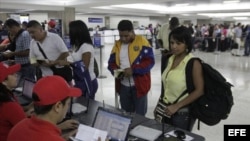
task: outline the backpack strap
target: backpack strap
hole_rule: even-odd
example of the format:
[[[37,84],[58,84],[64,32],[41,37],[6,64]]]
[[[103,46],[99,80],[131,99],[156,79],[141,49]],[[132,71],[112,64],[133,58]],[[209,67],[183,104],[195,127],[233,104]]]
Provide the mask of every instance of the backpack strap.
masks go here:
[[[186,81],[187,89],[188,93],[190,93],[195,89],[193,81],[193,76],[192,78],[193,74],[193,65],[195,60],[197,60],[201,63],[203,62],[200,58],[194,57],[192,58],[188,61],[188,62],[186,66],[185,75],[186,73]],[[197,129],[200,130],[200,120],[198,119]]]
[[[193,77],[189,77],[192,76],[193,76],[193,65],[195,60],[197,60],[202,63],[202,60],[200,58],[194,57],[190,59],[187,64],[186,67],[185,74],[186,72],[186,82],[187,88],[189,93],[191,93],[194,89]]]
[[[171,104],[174,104],[178,102],[180,98],[184,96],[188,91],[187,89],[183,91],[182,94]]]

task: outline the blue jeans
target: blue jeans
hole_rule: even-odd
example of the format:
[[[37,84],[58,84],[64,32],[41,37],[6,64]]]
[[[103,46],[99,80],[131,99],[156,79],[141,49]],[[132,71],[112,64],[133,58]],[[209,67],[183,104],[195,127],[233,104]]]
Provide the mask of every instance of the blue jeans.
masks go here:
[[[97,91],[98,87],[98,84],[97,79],[95,79],[91,81],[92,89],[91,88],[91,93],[89,98],[91,99],[95,99],[95,95]]]
[[[186,108],[182,108],[173,115],[172,115],[170,119],[165,119],[165,122],[176,127],[187,130],[191,132],[196,119],[194,118],[190,115],[188,107],[184,107]]]
[[[245,48],[244,55],[249,56],[250,54],[250,39],[247,40],[246,38],[245,44]]]
[[[134,112],[141,115],[145,116],[145,115],[147,111],[147,93],[145,96],[138,98],[136,93],[136,89],[133,85],[133,87],[129,87],[122,85],[121,84],[120,94],[120,98],[121,108],[127,112],[131,112],[132,113]]]

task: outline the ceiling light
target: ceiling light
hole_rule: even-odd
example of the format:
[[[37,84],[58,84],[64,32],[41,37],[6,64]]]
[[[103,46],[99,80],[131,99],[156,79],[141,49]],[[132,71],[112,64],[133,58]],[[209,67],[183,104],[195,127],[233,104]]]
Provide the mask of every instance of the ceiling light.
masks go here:
[[[114,9],[110,6],[101,6],[99,7],[93,7],[91,8],[104,9],[109,10]]]
[[[188,3],[184,3],[180,4],[176,4],[175,6],[181,7],[182,6],[188,6],[190,4]]]
[[[35,9],[23,9],[19,10],[14,11],[16,12],[26,12],[35,11]]]
[[[233,19],[238,20],[245,20],[249,18],[245,17],[233,17]]]
[[[157,11],[162,11],[167,10],[165,9],[169,7],[160,5],[152,4],[145,4],[139,3],[137,4],[131,4],[115,5],[111,5],[111,7],[127,8],[134,9],[148,10]]]
[[[180,15],[186,16],[190,16],[190,14],[182,14]]]
[[[177,6],[170,6],[172,7],[159,5],[151,4],[147,4],[137,3],[139,4],[134,4],[116,5],[111,5],[111,7],[127,8],[134,9],[146,10],[159,11],[165,12],[165,14],[170,14],[174,13],[174,14],[191,12],[204,11],[226,11],[231,10],[229,11],[242,10],[249,10],[250,4],[250,3],[246,3],[228,4],[208,4],[192,5],[181,7],[181,8]]]
[[[239,0],[229,0],[227,1],[223,1],[224,4],[235,3],[239,3],[241,1]]]
[[[237,12],[239,13],[235,12],[237,13],[202,13],[196,14],[201,16],[216,17],[226,17],[241,16],[249,16],[250,14],[250,12]]]

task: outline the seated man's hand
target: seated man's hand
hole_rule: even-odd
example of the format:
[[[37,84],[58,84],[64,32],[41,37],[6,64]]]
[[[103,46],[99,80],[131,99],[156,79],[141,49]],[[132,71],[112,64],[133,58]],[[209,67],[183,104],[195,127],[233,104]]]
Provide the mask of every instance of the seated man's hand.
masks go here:
[[[58,127],[62,130],[73,129],[77,129],[79,125],[79,122],[75,120],[71,119],[70,120],[66,120],[63,122],[59,124],[58,123]]]
[[[76,129],[74,130],[73,130],[69,132],[62,134],[62,136],[66,141],[70,141],[70,137],[71,137],[75,136],[78,130]]]
[[[4,52],[3,55],[4,57],[9,58],[13,57],[15,55],[14,52]]]
[[[34,113],[34,111],[33,102],[28,105],[26,106],[23,106],[23,109],[26,114],[27,117],[29,117],[33,115]]]
[[[61,66],[66,66],[70,65],[70,62],[69,62],[65,60],[57,60],[56,59],[55,64]]]
[[[99,136],[98,141],[102,141],[100,137]],[[109,141],[108,137],[107,139],[106,137],[105,141]]]

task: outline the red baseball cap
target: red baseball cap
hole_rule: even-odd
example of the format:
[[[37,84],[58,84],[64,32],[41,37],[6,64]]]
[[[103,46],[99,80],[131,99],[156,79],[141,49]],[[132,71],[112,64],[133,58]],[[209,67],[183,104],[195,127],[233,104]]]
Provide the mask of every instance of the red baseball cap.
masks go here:
[[[21,65],[19,64],[12,65],[10,66],[2,62],[0,62],[0,83],[4,81],[7,77],[7,76],[15,73],[19,71],[21,67]]]
[[[55,21],[52,20],[48,22],[48,25],[52,28],[54,28],[56,24]]]
[[[55,76],[47,76],[40,79],[37,82],[34,86],[33,91],[38,96],[39,100],[40,101],[35,101],[34,104],[39,105],[50,105],[62,100],[68,97],[77,97],[82,95],[81,92],[82,91],[78,88],[70,87],[67,83],[62,77],[54,75]]]

